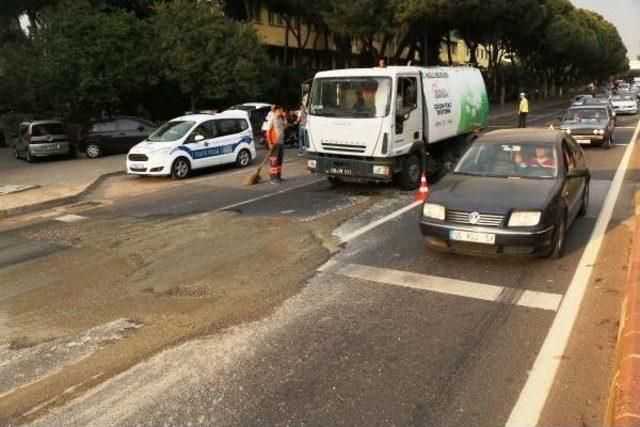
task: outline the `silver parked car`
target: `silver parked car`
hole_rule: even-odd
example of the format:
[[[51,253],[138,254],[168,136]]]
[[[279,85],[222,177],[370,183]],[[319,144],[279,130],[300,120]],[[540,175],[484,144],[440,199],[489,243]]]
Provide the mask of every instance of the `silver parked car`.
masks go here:
[[[27,162],[31,162],[38,157],[44,157],[66,155],[70,155],[70,143],[63,123],[59,121],[49,120],[37,120],[39,121],[24,122],[19,125],[17,141],[14,146],[14,154],[16,158],[24,158]]]

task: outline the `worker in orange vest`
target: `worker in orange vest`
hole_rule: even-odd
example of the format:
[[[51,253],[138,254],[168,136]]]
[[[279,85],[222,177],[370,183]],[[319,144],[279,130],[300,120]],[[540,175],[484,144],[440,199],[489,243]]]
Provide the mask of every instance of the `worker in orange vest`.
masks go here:
[[[282,166],[284,151],[284,140],[286,124],[286,120],[284,110],[281,106],[276,106],[273,117],[271,121],[268,133],[268,139],[270,151],[270,164],[269,173],[271,178],[271,182],[275,184],[280,184],[282,181]]]

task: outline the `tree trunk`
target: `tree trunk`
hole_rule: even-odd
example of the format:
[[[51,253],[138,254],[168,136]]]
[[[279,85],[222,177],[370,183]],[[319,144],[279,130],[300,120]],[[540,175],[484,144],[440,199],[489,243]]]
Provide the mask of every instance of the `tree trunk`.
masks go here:
[[[451,35],[449,31],[446,36],[447,49],[447,53],[448,63],[450,66],[453,65],[452,49],[451,44]]]
[[[503,73],[501,75],[501,81],[500,100],[500,104],[503,108],[504,107],[506,99],[507,89],[507,83]]]
[[[286,65],[285,66],[289,65],[288,61],[289,47],[289,38],[290,26],[290,22],[289,18],[284,18],[285,20],[285,35],[284,46],[283,65]]]

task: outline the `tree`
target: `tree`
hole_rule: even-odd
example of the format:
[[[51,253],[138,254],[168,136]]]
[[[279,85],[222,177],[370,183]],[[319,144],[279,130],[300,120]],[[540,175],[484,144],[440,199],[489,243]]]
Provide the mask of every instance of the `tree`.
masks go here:
[[[5,61],[11,61],[11,66],[5,70],[5,78],[9,81],[23,80],[29,82],[28,86],[24,84],[16,86],[34,93],[30,111],[49,111],[58,116],[81,118],[98,114],[103,110],[112,111],[120,107],[124,99],[132,94],[140,93],[140,89],[153,82],[152,68],[147,53],[149,49],[146,26],[144,22],[137,19],[134,14],[120,9],[92,8],[88,1],[62,0],[52,6],[46,7],[38,13],[39,24],[30,28],[29,39],[19,44],[12,44],[3,48],[2,55]],[[16,49],[23,49],[29,53],[21,56],[15,54]]]
[[[168,79],[177,83],[185,94],[190,97],[191,109],[195,111],[198,100],[205,99],[217,102],[223,102],[228,100],[258,96],[264,88],[266,72],[268,68],[265,54],[257,35],[251,24],[234,21],[225,16],[217,2],[176,0],[169,3],[162,3],[158,5],[152,18],[153,31],[163,73]]]

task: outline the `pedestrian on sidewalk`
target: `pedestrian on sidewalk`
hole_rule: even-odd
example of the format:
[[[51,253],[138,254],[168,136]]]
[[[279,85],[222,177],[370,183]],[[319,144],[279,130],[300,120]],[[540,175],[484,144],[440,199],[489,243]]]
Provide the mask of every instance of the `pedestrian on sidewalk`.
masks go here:
[[[518,115],[518,128],[526,128],[526,123],[527,117],[529,113],[529,106],[528,99],[523,91],[520,95],[520,99]]]
[[[297,119],[298,129],[298,156],[300,157],[304,156],[306,152],[305,130],[307,119],[307,115],[306,106],[304,100],[299,110]]]
[[[275,184],[280,184],[282,181],[282,166],[284,151],[284,141],[286,124],[285,113],[282,106],[275,106],[273,118],[271,122],[271,127],[268,133],[269,137],[270,159],[270,166],[269,170],[271,182]]]

